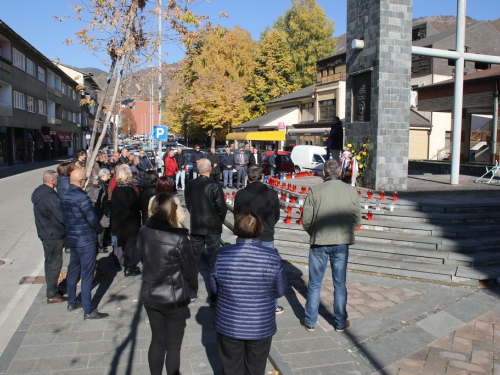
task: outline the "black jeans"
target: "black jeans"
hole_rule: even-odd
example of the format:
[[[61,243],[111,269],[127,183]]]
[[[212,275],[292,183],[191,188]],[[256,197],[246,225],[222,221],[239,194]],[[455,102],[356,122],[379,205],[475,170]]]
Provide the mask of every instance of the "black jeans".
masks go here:
[[[221,235],[217,234],[205,235],[191,234],[190,236],[192,245],[195,259],[198,265],[200,261],[203,251],[206,245],[209,255],[209,264],[211,265],[215,259],[215,257],[220,247],[221,241]]]
[[[118,241],[119,246],[123,246],[122,247],[124,254],[124,267],[133,267],[134,265],[134,252],[136,244],[137,238],[137,234],[133,236],[125,238],[119,238]]]
[[[188,307],[172,310],[158,310],[145,306],[150,324],[152,335],[148,353],[148,360],[151,375],[162,374],[164,362],[168,375],[172,375],[179,374],[180,362],[180,353],[188,312]],[[166,361],[165,358],[165,349],[166,351]]]
[[[46,294],[46,298],[53,298],[58,292],[58,280],[59,276],[62,266],[63,261],[62,254],[64,243],[64,239],[58,239],[56,240],[42,240],[44,252],[45,264],[44,262],[47,289]]]
[[[221,362],[224,375],[243,375],[246,369],[246,375],[264,375],[272,340],[272,336],[261,340],[242,340],[229,338],[218,333],[217,335],[218,347],[218,351]]]

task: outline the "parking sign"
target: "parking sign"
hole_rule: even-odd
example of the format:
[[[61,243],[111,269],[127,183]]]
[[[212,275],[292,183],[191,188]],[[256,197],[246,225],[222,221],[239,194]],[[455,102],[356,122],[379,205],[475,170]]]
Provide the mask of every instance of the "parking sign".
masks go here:
[[[155,140],[167,140],[168,138],[168,127],[166,126],[154,126],[154,132],[153,130]]]

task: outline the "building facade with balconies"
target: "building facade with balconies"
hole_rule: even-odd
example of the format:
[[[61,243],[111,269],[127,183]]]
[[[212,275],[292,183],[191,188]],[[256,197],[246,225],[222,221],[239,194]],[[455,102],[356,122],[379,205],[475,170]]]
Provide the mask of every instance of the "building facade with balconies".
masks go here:
[[[72,154],[76,146],[80,147],[77,134],[82,132],[79,127],[81,117],[79,104],[80,98],[76,90],[76,82],[6,24],[0,20],[0,164],[7,164],[12,165],[18,162],[27,163]]]

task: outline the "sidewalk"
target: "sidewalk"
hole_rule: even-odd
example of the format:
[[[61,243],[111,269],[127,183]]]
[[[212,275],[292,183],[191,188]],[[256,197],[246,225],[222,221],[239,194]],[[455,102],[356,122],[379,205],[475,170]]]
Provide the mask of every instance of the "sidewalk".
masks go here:
[[[27,164],[17,163],[12,166],[4,165],[6,166],[0,166],[0,178],[4,178],[16,175],[38,169],[42,168],[55,167],[62,162],[70,160],[73,156],[66,156],[62,157],[54,158],[53,159],[35,162],[25,163]]]

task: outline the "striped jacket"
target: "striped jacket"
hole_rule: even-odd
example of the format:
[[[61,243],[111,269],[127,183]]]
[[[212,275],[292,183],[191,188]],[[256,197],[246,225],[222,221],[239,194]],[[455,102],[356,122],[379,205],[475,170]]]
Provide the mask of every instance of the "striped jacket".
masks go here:
[[[222,335],[230,338],[244,340],[260,340],[274,335],[276,331],[275,310],[275,299],[284,295],[287,281],[282,261],[276,250],[262,246],[262,242],[257,239],[238,239],[235,245],[221,247],[211,268],[209,283],[212,292],[217,294],[217,306],[214,320],[216,331]]]

